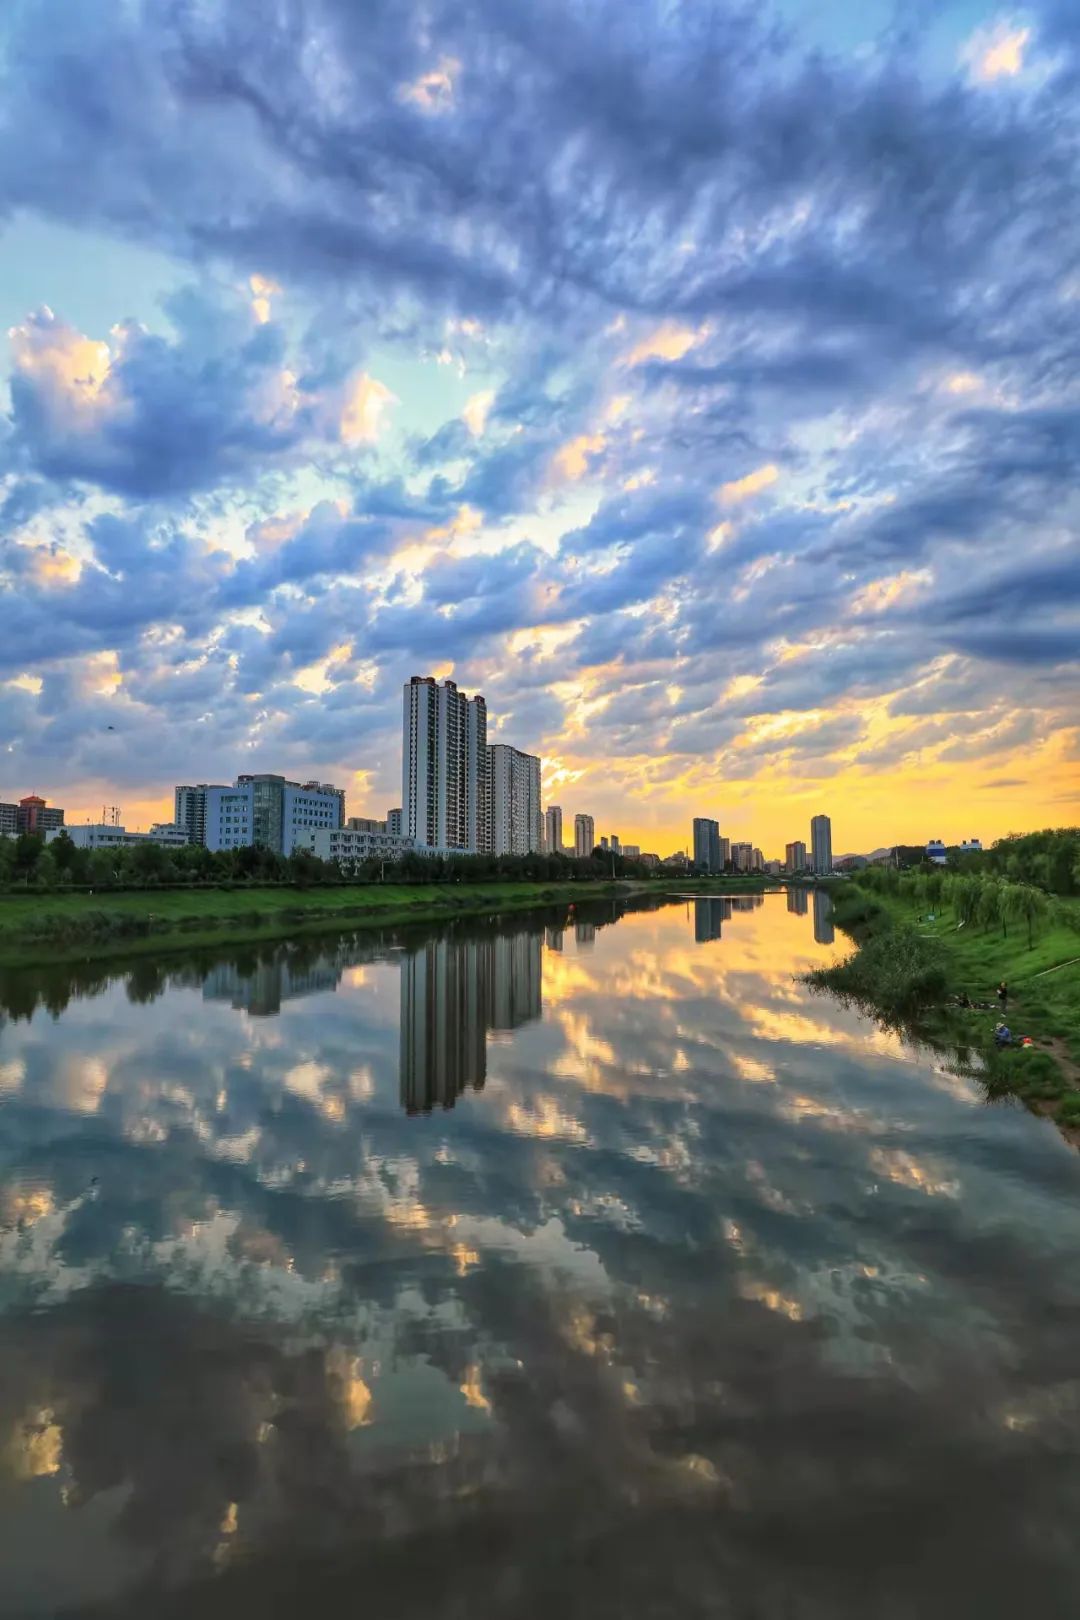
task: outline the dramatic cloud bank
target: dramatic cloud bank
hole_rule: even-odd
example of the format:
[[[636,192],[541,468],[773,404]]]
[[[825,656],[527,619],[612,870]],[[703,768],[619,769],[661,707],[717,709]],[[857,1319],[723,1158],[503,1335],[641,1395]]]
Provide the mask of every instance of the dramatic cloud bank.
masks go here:
[[[214,0],[20,0],[0,18],[0,288],[9,387],[0,413],[0,797],[37,787],[79,811],[118,796],[129,817],[159,812],[173,780],[258,768],[337,777],[358,812],[398,802],[399,683],[413,672],[447,673],[487,695],[495,733],[545,755],[549,797],[651,847],[683,844],[694,812],[772,848],[828,807],[842,848],[938,833],[950,837],[1075,817],[1080,769],[1080,547],[1077,543],[1080,278],[1080,27],[1074,7],[936,8],[933,23],[894,25],[868,5],[864,36],[829,36],[807,8],[579,0],[305,0],[257,7]]]

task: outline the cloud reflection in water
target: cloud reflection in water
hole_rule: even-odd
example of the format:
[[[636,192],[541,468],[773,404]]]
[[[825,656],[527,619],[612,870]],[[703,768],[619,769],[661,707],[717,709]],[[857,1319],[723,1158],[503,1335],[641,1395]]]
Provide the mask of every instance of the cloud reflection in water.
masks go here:
[[[1067,1346],[1080,1306],[1080,1169],[1054,1132],[1018,1111],[986,1109],[966,1083],[943,1085],[926,1058],[837,1004],[806,998],[793,975],[839,948],[815,938],[815,917],[773,898],[746,906],[561,914],[487,931],[467,924],[418,940],[295,946],[182,965],[143,963],[125,978],[37,986],[60,1016],[31,1011],[28,983],[5,985],[0,1118],[0,1451],[2,1604],[137,1603],[136,1583],[211,1583],[176,1612],[285,1613],[292,1568],[314,1613],[329,1612],[356,1580],[374,1583],[387,1611],[539,1613],[554,1589],[553,1545],[582,1611],[638,1614],[676,1591],[681,1612],[704,1615],[720,1585],[771,1614],[935,1614],[961,1570],[991,1615],[1018,1579],[1039,1580],[1049,1613],[1076,1573],[1066,1529],[1079,1503],[1052,1456],[1075,1453],[1077,1415]],[[900,1570],[877,1608],[867,1569]]]

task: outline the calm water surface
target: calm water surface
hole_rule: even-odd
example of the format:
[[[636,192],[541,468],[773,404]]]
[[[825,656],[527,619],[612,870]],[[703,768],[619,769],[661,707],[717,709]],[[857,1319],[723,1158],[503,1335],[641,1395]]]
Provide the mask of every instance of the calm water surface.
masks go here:
[[[7,1615],[566,1617],[1066,1616],[1080,1607],[1080,1159],[1049,1126],[1011,1107],[986,1108],[974,1088],[831,1001],[808,996],[792,976],[836,952],[825,908],[783,895],[616,915],[597,908],[385,942],[353,940],[149,964],[113,977],[90,969],[0,981],[0,1612]]]

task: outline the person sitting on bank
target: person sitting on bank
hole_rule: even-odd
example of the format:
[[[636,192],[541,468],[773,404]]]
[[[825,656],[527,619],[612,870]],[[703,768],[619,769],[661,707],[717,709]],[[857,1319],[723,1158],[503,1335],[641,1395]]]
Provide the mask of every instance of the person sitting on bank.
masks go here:
[[[999,1022],[995,1030],[995,1040],[997,1045],[1004,1046],[1011,1044],[1011,1033],[1005,1022]]]

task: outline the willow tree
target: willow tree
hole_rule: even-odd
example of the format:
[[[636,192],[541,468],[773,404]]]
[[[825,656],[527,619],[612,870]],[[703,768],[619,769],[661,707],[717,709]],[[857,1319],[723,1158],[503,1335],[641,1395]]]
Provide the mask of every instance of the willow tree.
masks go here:
[[[1018,920],[1026,924],[1028,937],[1028,949],[1032,949],[1037,928],[1046,919],[1049,909],[1049,903],[1046,895],[1043,891],[1028,884],[1014,884],[1008,886],[1008,902],[1010,914]]]

